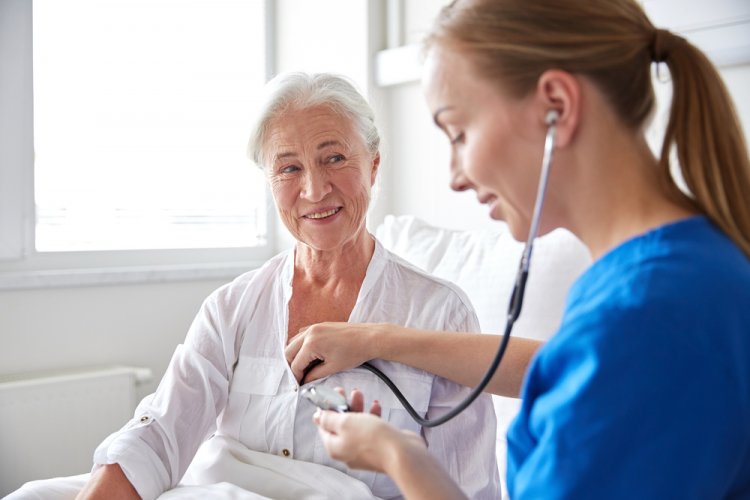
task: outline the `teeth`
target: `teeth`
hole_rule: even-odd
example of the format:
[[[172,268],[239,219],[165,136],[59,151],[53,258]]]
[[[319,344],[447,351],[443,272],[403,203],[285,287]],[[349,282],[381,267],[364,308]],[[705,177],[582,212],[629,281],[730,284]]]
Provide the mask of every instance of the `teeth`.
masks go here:
[[[306,217],[308,218],[315,219],[320,219],[328,217],[338,212],[340,210],[337,208],[324,212],[321,212],[307,215]]]

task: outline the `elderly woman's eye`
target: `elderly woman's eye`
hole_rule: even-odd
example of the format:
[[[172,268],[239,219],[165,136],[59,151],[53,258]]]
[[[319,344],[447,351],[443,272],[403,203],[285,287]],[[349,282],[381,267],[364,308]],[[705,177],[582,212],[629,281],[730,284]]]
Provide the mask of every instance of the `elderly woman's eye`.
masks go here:
[[[298,166],[294,165],[290,165],[282,167],[279,169],[279,173],[286,174],[293,173],[299,170],[300,170]]]
[[[330,163],[337,163],[342,161],[345,159],[343,155],[337,154],[338,155],[333,155],[329,157],[328,156],[327,162]]]

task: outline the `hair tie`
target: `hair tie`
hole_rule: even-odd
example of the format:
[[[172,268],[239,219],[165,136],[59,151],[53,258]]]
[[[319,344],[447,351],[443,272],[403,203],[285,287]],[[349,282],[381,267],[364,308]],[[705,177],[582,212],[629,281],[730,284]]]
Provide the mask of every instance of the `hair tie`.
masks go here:
[[[683,38],[674,34],[668,30],[662,29],[655,29],[654,32],[651,43],[651,57],[654,62],[663,62],[667,60],[674,49],[687,41]]]

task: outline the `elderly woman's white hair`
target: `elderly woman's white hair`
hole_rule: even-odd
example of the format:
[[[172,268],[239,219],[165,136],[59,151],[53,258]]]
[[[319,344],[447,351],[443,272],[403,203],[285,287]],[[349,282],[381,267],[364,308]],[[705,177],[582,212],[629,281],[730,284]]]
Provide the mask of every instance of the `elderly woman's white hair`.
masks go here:
[[[358,91],[353,83],[345,77],[328,73],[309,74],[301,72],[279,74],[267,83],[266,96],[259,113],[248,147],[248,156],[259,166],[263,168],[266,160],[264,150],[269,124],[277,117],[289,109],[304,109],[321,105],[327,106],[335,112],[351,120],[361,135],[369,151],[374,154],[379,150],[380,138],[375,122],[374,113],[368,102]]]

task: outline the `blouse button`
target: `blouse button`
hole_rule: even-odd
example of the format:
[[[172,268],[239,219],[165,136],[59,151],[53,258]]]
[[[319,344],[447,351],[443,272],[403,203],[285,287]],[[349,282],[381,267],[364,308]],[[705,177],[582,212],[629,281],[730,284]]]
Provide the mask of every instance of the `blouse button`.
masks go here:
[[[144,423],[148,422],[149,418],[148,416],[143,416],[140,418],[140,422],[143,423]]]
[[[284,457],[289,457],[290,455],[290,451],[288,449],[284,449],[283,448],[282,453]]]

